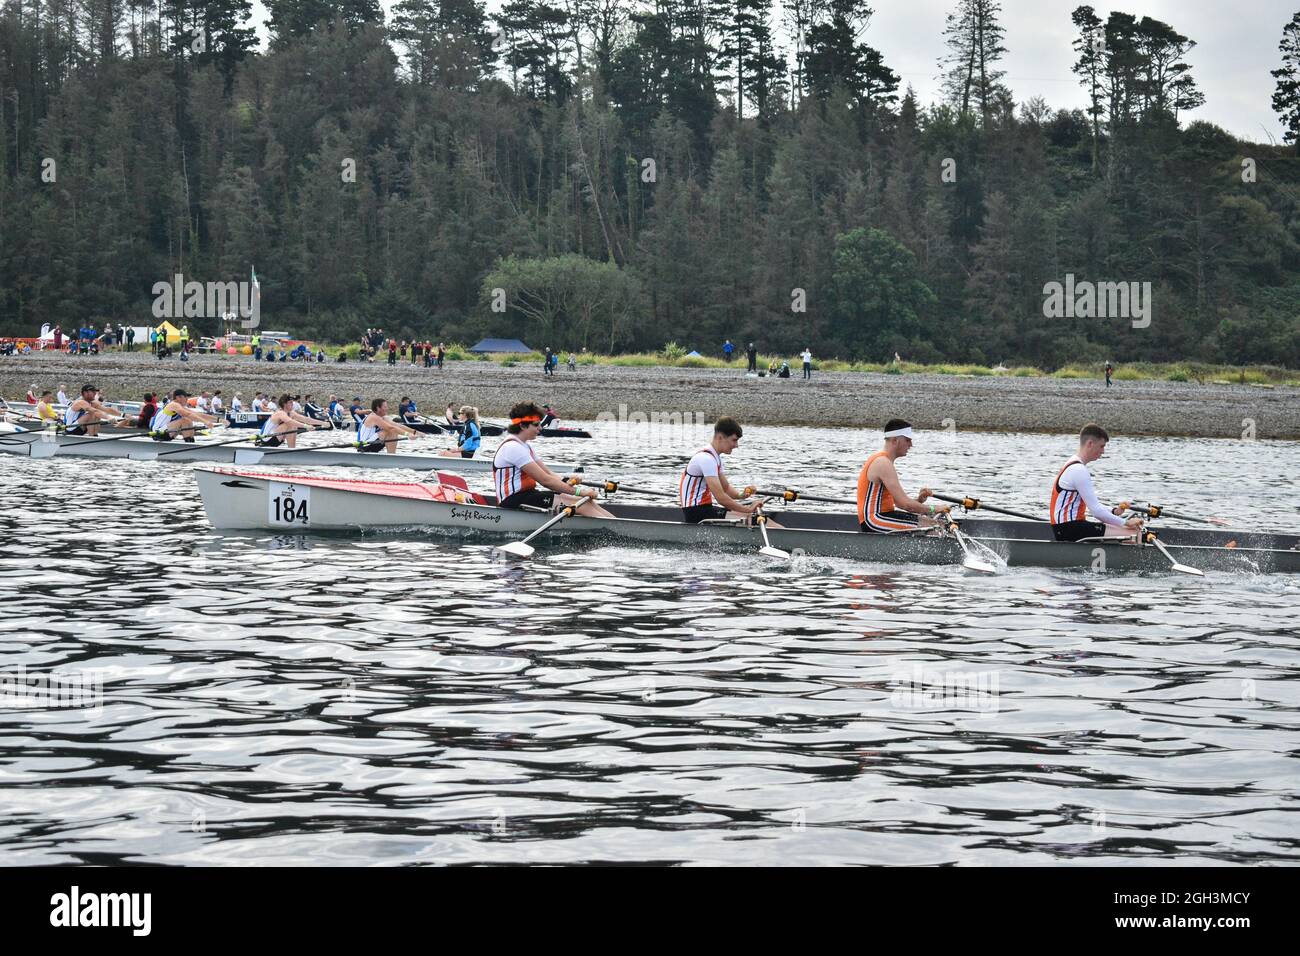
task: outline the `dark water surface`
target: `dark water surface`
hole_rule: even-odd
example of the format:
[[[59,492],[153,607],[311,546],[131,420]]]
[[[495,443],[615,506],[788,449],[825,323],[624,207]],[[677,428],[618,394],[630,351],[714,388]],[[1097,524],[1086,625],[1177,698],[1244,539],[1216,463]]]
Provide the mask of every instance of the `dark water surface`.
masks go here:
[[[553,544],[526,565],[502,565],[486,543],[432,534],[289,538],[215,534],[207,525],[188,464],[36,460],[0,455],[0,581],[7,611],[0,623],[0,863],[122,862],[181,864],[366,864],[619,861],[784,864],[1295,863],[1300,857],[1296,793],[1300,772],[1300,575],[1104,575],[1023,570],[977,578],[954,569],[807,559],[782,567],[755,555],[644,547]],[[1251,526],[1300,530],[1295,478],[1300,454],[1293,443],[1132,439],[1117,443],[1094,471],[1104,497],[1147,499]],[[1038,511],[1071,442],[1050,436],[929,434],[900,466],[904,481]],[[811,492],[849,495],[868,439],[839,431],[755,427],[730,465],[735,483],[790,481]],[[681,455],[707,436],[605,426],[592,442],[543,444],[551,458],[584,457],[590,474],[672,488]],[[78,707],[15,691],[15,678],[45,680],[55,674],[65,688],[86,677]]]

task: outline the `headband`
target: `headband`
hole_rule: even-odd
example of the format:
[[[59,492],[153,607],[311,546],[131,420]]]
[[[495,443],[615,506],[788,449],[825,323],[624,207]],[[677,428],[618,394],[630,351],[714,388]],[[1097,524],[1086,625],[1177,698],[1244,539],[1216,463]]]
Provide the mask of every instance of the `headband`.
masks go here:
[[[529,423],[541,422],[541,416],[531,415],[523,417],[511,419],[511,424],[516,425],[523,425]]]
[[[884,438],[887,439],[897,437],[904,437],[909,439],[913,439],[913,431],[911,426],[906,427],[884,432]]]

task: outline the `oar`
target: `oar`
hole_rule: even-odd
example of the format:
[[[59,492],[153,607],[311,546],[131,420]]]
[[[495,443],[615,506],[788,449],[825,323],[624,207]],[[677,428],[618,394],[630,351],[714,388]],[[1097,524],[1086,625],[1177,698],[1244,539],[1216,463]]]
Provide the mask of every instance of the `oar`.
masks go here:
[[[932,497],[943,501],[962,506],[966,511],[973,511],[981,508],[988,511],[1038,522],[1046,521],[1046,519],[1025,513],[984,504],[977,498],[966,496],[959,498],[949,496],[939,493],[933,493]]]
[[[1198,576],[1204,576],[1204,572],[1199,569],[1178,562],[1158,538],[1155,532],[1148,530],[1143,533],[1142,539],[1147,543],[1154,544],[1170,562],[1172,569],[1177,572]]]
[[[744,489],[744,497],[750,497],[756,495],[767,497],[776,497],[788,502],[793,502],[801,500],[828,503],[857,505],[855,500],[808,495],[794,489],[785,489],[784,491],[762,490],[749,486]]]
[[[791,560],[791,554],[786,551],[773,547],[770,542],[767,526],[768,518],[760,510],[755,512],[755,520],[761,530],[764,546],[759,550],[759,554],[769,557],[787,561]]]
[[[358,443],[353,442],[333,444],[321,446],[308,446],[293,448],[274,448],[262,450],[254,450],[266,456],[299,452],[309,452],[356,448]],[[402,436],[390,440],[395,442],[410,441],[416,436]],[[254,464],[257,462],[245,462],[249,464]],[[299,431],[306,431],[306,428]]]
[[[521,559],[530,558],[536,550],[527,543],[576,512],[576,506],[570,505],[564,507],[553,517],[520,541],[498,546],[496,550]]]
[[[977,543],[968,539],[961,531],[954,520],[945,515],[944,528],[953,534],[965,555],[962,564],[964,568],[982,573],[993,574],[997,572],[997,567],[989,562],[976,558],[970,546]]]
[[[152,461],[162,457],[193,451],[197,448],[207,449],[221,447],[253,441],[260,436],[260,431],[253,434],[219,442],[198,444],[198,443],[183,442],[182,447],[161,451],[154,449],[141,450],[138,454],[133,455],[137,460]],[[300,429],[297,431],[304,431],[307,429]]]
[[[1150,504],[1143,506],[1129,504],[1128,510],[1142,514],[1154,519],[1162,516],[1179,520],[1222,526],[1228,526],[1229,522],[1221,518],[1216,517],[1198,518],[1184,515],[1169,511],[1158,505]]]
[[[623,485],[619,482],[611,480],[585,481],[570,481],[570,483],[604,490],[608,495],[620,491],[624,491],[664,497],[677,497],[678,492],[673,492],[658,490],[653,490]]]
[[[130,438],[139,437],[150,434],[149,430],[141,430],[118,435],[101,437],[96,436],[92,437],[71,436],[80,438],[80,440],[74,441],[67,441],[60,443],[58,447],[63,448],[70,448],[85,444],[102,443],[106,443]]]

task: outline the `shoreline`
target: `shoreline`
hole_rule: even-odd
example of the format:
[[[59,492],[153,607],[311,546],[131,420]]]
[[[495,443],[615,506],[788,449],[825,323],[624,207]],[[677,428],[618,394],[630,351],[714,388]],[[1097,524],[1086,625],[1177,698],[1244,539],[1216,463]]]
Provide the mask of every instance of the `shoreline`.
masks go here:
[[[257,390],[311,393],[323,404],[331,393],[344,400],[385,396],[394,407],[404,394],[416,399],[423,413],[439,417],[448,402],[476,405],[485,419],[503,419],[512,403],[525,398],[552,404],[563,422],[617,417],[623,405],[629,414],[696,414],[710,420],[727,413],[745,424],[875,428],[891,417],[904,417],[921,429],[1074,434],[1086,421],[1097,421],[1115,435],[1241,439],[1252,436],[1261,439],[1300,440],[1300,388],[1142,380],[1117,382],[1109,389],[1099,380],[814,371],[812,380],[745,377],[743,363],[731,368],[590,365],[544,377],[537,362],[506,367],[494,362],[450,360],[442,371],[399,362],[256,363],[246,356],[194,355],[187,364],[138,351],[87,356],[46,353],[0,358],[0,396],[19,401],[33,382],[42,388],[74,390],[89,381],[114,400],[138,400],[145,391],[221,389],[226,400],[239,391],[246,407]]]

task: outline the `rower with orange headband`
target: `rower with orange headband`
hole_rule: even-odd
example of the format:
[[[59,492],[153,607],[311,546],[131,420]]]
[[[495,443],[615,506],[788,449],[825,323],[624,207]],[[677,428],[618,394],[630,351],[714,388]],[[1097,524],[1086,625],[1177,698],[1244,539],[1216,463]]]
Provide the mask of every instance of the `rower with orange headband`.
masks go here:
[[[493,475],[498,503],[501,507],[517,509],[524,506],[547,509],[552,507],[557,497],[562,506],[576,506],[578,515],[610,518],[615,517],[595,503],[595,489],[587,489],[576,495],[572,493],[573,487],[549,469],[536,455],[529,444],[541,434],[542,409],[532,402],[519,402],[511,408],[507,435],[495,452],[492,463]]]
[[[897,459],[906,455],[912,446],[913,430],[909,423],[900,419],[892,419],[885,425],[883,449],[869,456],[861,469],[857,487],[857,511],[861,531],[871,533],[890,533],[914,531],[922,527],[931,527],[937,524],[934,515],[947,512],[950,507],[924,503],[933,494],[929,488],[922,487],[914,499],[903,490],[894,464]]]

